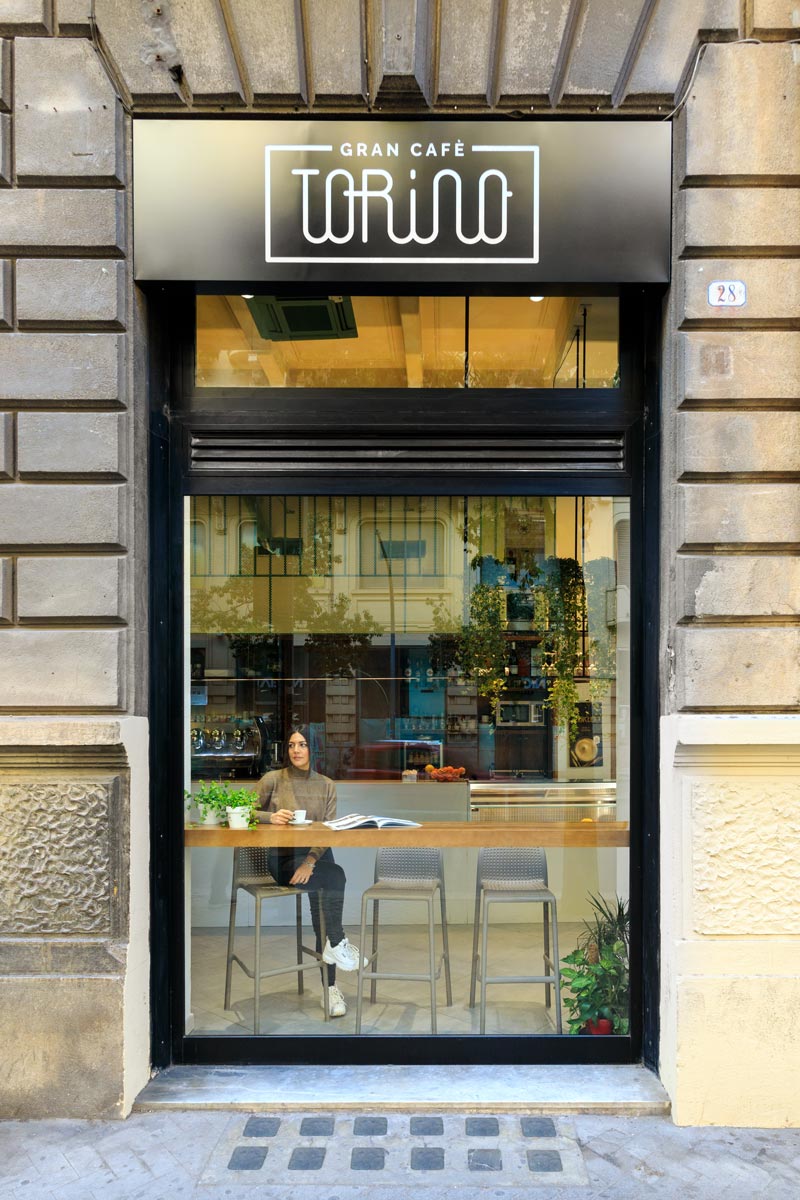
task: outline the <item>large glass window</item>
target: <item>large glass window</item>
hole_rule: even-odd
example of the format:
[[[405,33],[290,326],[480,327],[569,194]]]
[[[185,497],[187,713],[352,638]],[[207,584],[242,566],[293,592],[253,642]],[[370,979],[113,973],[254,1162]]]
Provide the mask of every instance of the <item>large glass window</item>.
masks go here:
[[[331,1035],[356,1033],[358,973],[337,967],[335,984],[347,1013],[325,1022],[319,968],[310,956],[302,995],[294,971],[298,935],[313,951],[312,904],[303,896],[299,920],[294,895],[274,895],[275,855],[295,854],[291,846],[270,843],[275,825],[236,832],[198,823],[215,817],[213,798],[218,788],[255,794],[264,775],[290,781],[272,807],[308,808],[309,816],[365,814],[417,822],[410,830],[370,829],[343,841],[319,824],[296,845],[344,868],[343,934],[384,973],[418,977],[430,971],[431,850],[440,852],[447,913],[433,892],[437,1033],[552,1034],[602,1019],[617,1033],[627,1032],[627,934],[629,785],[629,501],[601,496],[272,496],[200,496],[187,500],[186,788],[189,794],[187,1031],[196,1034]],[[361,1035],[430,1033],[432,1022],[429,981],[397,978],[362,982]],[[285,774],[290,740],[304,744],[311,769],[332,782],[327,812],[318,815],[302,774]],[[376,881],[385,879],[373,931],[371,902],[365,941],[360,930],[362,896]],[[481,974],[537,978],[537,982],[487,983],[481,1017]],[[253,971],[289,967],[261,981],[258,1019]],[[482,873],[486,886],[476,920],[476,888]],[[259,937],[254,923],[256,903],[261,904]],[[325,918],[337,929],[335,903]]]
[[[197,297],[196,384],[201,387],[426,388],[534,388],[615,387],[618,382],[618,300],[607,297],[326,296],[295,298],[265,295],[201,295]]]

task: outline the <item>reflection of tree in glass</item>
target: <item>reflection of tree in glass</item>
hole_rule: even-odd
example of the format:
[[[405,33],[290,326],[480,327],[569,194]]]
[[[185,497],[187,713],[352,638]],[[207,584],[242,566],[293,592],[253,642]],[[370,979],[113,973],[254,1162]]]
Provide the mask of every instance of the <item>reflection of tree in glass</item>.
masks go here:
[[[312,591],[312,578],[295,577],[293,581],[292,617],[295,630],[306,632],[306,649],[317,655],[318,668],[323,675],[350,675],[358,670],[374,636],[382,632],[382,628],[367,610],[350,614],[351,600],[346,594],[326,595]],[[280,635],[255,614],[253,577],[230,577],[222,584],[207,588],[193,587],[191,595],[191,627],[194,634],[224,634],[237,661],[245,670],[265,674],[275,673],[279,668]]]
[[[583,572],[576,559],[551,557],[545,561],[540,579],[533,585],[534,623],[542,638],[541,649],[543,669],[548,681],[548,696],[545,704],[552,710],[554,725],[567,726],[572,736],[577,734],[579,697],[574,675],[583,669],[583,630],[585,626],[586,594]]]
[[[593,573],[583,570],[575,558],[548,557],[541,565],[532,558],[517,563],[513,591],[507,591],[507,580],[497,559],[487,556],[473,560],[473,565],[494,582],[481,582],[472,589],[469,600],[469,618],[460,626],[444,601],[431,602],[433,631],[429,636],[432,667],[441,674],[455,664],[476,682],[478,694],[496,705],[507,687],[506,666],[508,644],[505,632],[507,597],[513,596],[518,606],[526,605],[531,616],[532,632],[539,635],[538,655],[549,692],[544,702],[552,711],[554,725],[567,727],[573,736],[577,735],[579,694],[576,677],[589,676],[592,699],[598,698],[607,690],[614,673],[615,639],[605,620],[606,580],[613,577],[613,560],[596,560]]]
[[[310,597],[317,610],[305,620],[308,631],[305,647],[309,654],[315,654],[320,674],[328,676],[350,676],[363,667],[365,658],[374,636],[382,632],[382,628],[367,610],[363,610],[353,615],[349,615],[350,599],[346,594],[340,593],[331,598],[329,606],[325,607]]]

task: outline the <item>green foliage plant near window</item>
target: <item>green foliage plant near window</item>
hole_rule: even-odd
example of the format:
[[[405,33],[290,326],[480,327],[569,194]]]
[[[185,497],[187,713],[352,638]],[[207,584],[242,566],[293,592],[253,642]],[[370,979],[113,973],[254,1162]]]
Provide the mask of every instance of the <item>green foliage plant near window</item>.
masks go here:
[[[246,788],[233,789],[223,781],[201,781],[195,794],[185,791],[186,810],[195,805],[204,821],[210,813],[216,813],[222,820],[227,820],[227,808],[247,808],[249,812],[248,822],[250,828],[255,828],[258,823],[255,813],[257,806],[257,796],[255,792]]]
[[[576,948],[561,961],[566,965],[561,968],[562,991],[567,1005],[570,1033],[577,1034],[597,1025],[601,1019],[609,1020],[613,1034],[626,1035],[629,1031],[629,904],[617,897],[612,904],[599,896],[590,896],[593,913],[591,921],[585,923]]]

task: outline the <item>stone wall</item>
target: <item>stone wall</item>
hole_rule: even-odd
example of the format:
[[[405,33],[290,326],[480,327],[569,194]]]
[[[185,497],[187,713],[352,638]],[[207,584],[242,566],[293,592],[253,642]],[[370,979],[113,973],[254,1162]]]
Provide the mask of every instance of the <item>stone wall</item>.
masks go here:
[[[49,33],[49,4],[17,3],[0,6],[1,32],[18,36],[0,38],[0,1064],[0,1115],[123,1115],[149,1075],[149,1030],[146,722],[143,716],[147,689],[145,612],[146,396],[132,387],[134,320],[127,199],[129,124],[90,41],[32,35]]]
[[[800,858],[800,253],[800,57],[797,46],[769,44],[708,46],[676,129],[675,274],[665,335],[663,565],[664,713],[662,728],[662,1016],[661,1071],[678,1123],[777,1125],[800,1123],[800,1023],[797,864]],[[748,293],[744,308],[712,309],[706,297],[710,281],[744,279]],[[761,4],[755,17],[765,25],[791,6]]]
[[[674,279],[665,314],[662,574],[662,1073],[681,1123],[800,1124],[796,906],[800,780],[800,392],[800,175],[798,47],[778,44],[798,35],[795,0],[668,0],[642,23],[640,1],[616,4],[612,21],[595,1],[571,24],[569,0],[550,5],[543,24],[531,4],[481,5],[471,0],[372,4],[349,0],[303,4],[258,1],[96,0],[65,1],[31,0],[5,0],[0,6],[0,1106],[1,1115],[124,1115],[148,1073],[148,936],[145,394],[140,306],[130,267],[130,111],[343,112],[405,112],[665,114],[691,71],[699,29],[711,38],[676,124]],[[745,310],[710,310],[706,284],[717,278],[743,278],[750,297]],[[765,45],[729,44],[736,35],[765,38]]]

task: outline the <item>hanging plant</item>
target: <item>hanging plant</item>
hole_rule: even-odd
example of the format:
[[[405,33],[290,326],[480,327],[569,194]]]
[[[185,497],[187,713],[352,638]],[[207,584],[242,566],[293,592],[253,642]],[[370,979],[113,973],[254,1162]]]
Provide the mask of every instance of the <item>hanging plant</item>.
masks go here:
[[[503,585],[480,583],[472,590],[469,603],[469,620],[462,630],[459,641],[458,654],[461,667],[476,684],[477,693],[495,707],[506,687],[506,664],[508,648],[505,636],[505,618],[506,594]]]
[[[534,610],[534,624],[541,634],[542,669],[548,683],[548,695],[545,704],[552,712],[554,725],[567,728],[573,737],[577,736],[579,695],[575,679],[576,673],[582,673],[584,648],[583,635],[586,619],[586,589],[582,568],[574,558],[552,558],[546,560],[542,571],[531,587]]]

